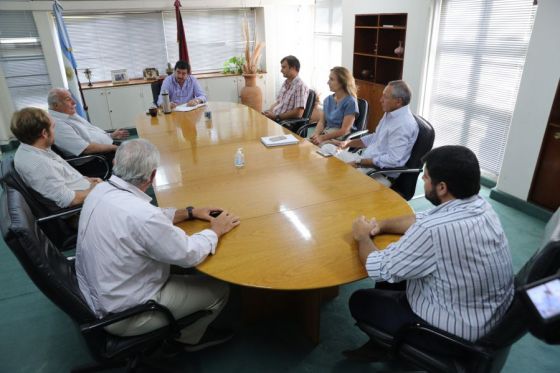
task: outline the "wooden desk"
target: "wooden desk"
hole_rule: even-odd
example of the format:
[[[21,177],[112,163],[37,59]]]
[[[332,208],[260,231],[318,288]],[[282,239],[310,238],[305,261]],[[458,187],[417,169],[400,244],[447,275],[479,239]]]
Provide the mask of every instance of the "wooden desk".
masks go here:
[[[211,120],[206,120],[201,109],[186,113],[161,114],[157,117],[139,116],[137,123],[138,135],[153,142],[161,151],[161,162],[156,178],[154,189],[160,206],[211,206],[222,207],[240,216],[242,224],[221,239],[216,253],[199,266],[199,270],[221,280],[251,288],[274,290],[304,291],[307,332],[314,341],[318,341],[319,323],[320,290],[366,278],[366,273],[357,255],[357,247],[351,236],[351,222],[358,215],[374,216],[381,219],[412,213],[408,204],[397,194],[335,158],[324,158],[316,153],[316,146],[305,140],[296,145],[266,149],[260,142],[260,137],[281,134],[290,132],[246,106],[228,103],[209,103],[208,108],[212,113]],[[180,227],[190,234],[207,227],[208,222],[184,222]],[[234,168],[234,153],[239,146],[244,149],[246,163],[243,169]],[[383,247],[396,240],[399,236],[386,235],[375,238],[376,245]]]

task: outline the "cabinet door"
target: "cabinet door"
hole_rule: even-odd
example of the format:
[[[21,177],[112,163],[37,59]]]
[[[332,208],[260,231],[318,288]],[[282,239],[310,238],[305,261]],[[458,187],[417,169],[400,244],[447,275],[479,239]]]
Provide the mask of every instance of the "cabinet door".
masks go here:
[[[112,126],[113,129],[124,128],[131,128],[135,127],[135,118],[146,112],[147,108],[144,103],[143,85],[135,85],[137,86],[117,87],[107,89],[107,99]]]
[[[107,100],[106,93],[106,89],[101,88],[99,89],[87,89],[83,91],[85,100],[88,108],[89,121],[93,124],[105,130],[111,129],[111,120]]]
[[[238,103],[239,101],[238,87],[237,76],[227,76],[225,77],[215,77],[198,80],[200,81],[204,81],[206,85],[206,93],[209,101],[217,101]]]
[[[541,150],[540,160],[534,176],[529,200],[547,209],[554,211],[560,207],[560,193],[558,193],[558,187],[560,179],[560,125],[549,124],[546,131]]]
[[[368,102],[368,121],[367,127],[370,132],[375,131],[378,124],[384,113],[383,113],[380,102],[384,87],[383,85],[365,81],[361,80],[356,80],[358,88],[358,97],[364,99]]]

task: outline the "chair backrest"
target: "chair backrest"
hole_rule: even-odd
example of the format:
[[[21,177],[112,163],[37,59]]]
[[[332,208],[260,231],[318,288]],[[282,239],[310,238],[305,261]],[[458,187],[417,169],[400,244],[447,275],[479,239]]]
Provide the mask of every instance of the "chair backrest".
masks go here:
[[[0,182],[5,189],[7,186],[18,190],[23,196],[30,207],[33,214],[38,218],[45,217],[61,209],[52,201],[45,198],[34,190],[26,185],[22,178],[17,172],[14,165],[14,161],[13,157],[6,157],[0,161]]]
[[[304,119],[309,119],[311,116],[313,112],[315,105],[316,94],[314,90],[309,90],[308,96],[302,117]]]
[[[51,243],[37,224],[36,219],[22,195],[16,189],[6,188],[0,197],[0,229],[6,243],[36,286],[54,303],[73,319],[79,323],[87,323],[95,320],[95,316],[90,310],[80,292],[75,273],[74,262],[68,259]]]
[[[520,291],[516,291],[515,297],[508,311],[496,326],[479,341],[483,344],[489,345],[495,348],[500,348],[508,346],[512,344],[522,337],[528,330],[530,323],[529,311],[519,292]],[[515,284],[516,288],[542,279],[552,275],[558,272],[560,268],[560,241],[552,241],[543,248],[538,250],[526,263],[518,273],[515,278]]]
[[[367,129],[367,124],[368,106],[369,108],[368,102],[364,99],[359,98],[357,99],[358,103],[359,113],[352,127],[351,132],[351,133],[364,130]]]
[[[158,80],[156,81],[151,83],[151,87],[153,99],[153,104],[156,105],[159,97],[163,81],[164,80]]]
[[[405,166],[410,169],[415,168],[420,169],[422,166],[422,158],[432,149],[435,137],[435,132],[431,124],[419,115],[413,115],[419,127],[418,135],[415,143],[411,151],[410,157],[406,163]],[[407,200],[410,200],[414,195],[419,172],[417,173],[401,173],[392,184],[391,188],[396,191]]]

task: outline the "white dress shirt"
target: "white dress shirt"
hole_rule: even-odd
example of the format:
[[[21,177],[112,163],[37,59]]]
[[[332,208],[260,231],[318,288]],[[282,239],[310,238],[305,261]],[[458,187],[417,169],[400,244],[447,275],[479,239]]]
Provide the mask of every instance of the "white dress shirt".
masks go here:
[[[169,276],[170,264],[186,267],[195,266],[203,261],[209,254],[214,253],[218,240],[216,233],[209,228],[190,236],[172,223],[176,209],[163,209],[149,204],[151,198],[134,186],[114,175],[108,181],[97,185],[85,200],[80,216],[76,256],[76,269],[79,287],[90,308],[99,316],[123,310],[150,300],[165,284]]]
[[[361,159],[368,159],[373,161],[375,166],[380,168],[397,167],[404,166],[410,157],[411,152],[417,138],[419,130],[418,125],[412,114],[408,105],[407,105],[391,112],[385,113],[376,129],[375,133],[362,137],[361,140],[365,147],[361,154]],[[387,174],[388,177],[397,177],[400,173]]]
[[[55,145],[63,151],[66,155],[76,156],[80,155],[87,147],[90,143],[94,143],[110,145],[114,142],[111,136],[102,129],[93,125],[77,114],[70,115],[52,110],[49,110],[49,113],[53,118],[55,122]]]
[[[475,341],[486,333],[498,322],[508,309],[514,294],[514,278],[511,255],[506,238],[498,218],[490,205],[481,196],[475,196],[465,199],[456,199],[445,203],[427,212],[416,214],[416,221],[397,242],[388,246],[385,250],[372,252],[367,259],[366,268],[371,278],[395,283],[407,279],[406,295],[412,310],[425,321],[441,329],[471,341]]]
[[[90,181],[82,175],[58,155],[50,149],[45,150],[27,144],[21,143],[16,152],[14,158],[14,165],[16,170],[25,183],[31,188],[47,199],[51,200],[58,206],[62,208],[68,207],[74,198],[76,190],[85,190],[90,188]]]

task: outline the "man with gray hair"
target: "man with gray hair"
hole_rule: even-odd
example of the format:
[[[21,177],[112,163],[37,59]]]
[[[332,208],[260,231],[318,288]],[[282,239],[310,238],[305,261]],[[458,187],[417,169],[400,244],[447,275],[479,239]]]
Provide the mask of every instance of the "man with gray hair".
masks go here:
[[[93,125],[76,113],[76,104],[69,91],[61,88],[54,88],[49,91],[47,99],[49,107],[49,113],[56,123],[55,132],[55,145],[67,156],[74,156],[97,153],[110,153],[108,159],[112,161],[113,152],[116,150],[117,146],[113,144],[114,140],[122,140],[127,138],[129,134],[127,130],[119,129],[111,133],[108,133],[101,129]]]
[[[377,127],[375,133],[357,139],[346,141],[331,140],[322,145],[321,150],[325,153],[329,153],[359,169],[366,174],[376,168],[388,168],[404,166],[410,157],[412,149],[416,141],[419,130],[418,125],[410,110],[409,105],[412,96],[411,91],[406,82],[399,80],[388,82],[380,99],[384,114]],[[399,173],[384,175],[374,175],[374,179],[385,185],[390,186]],[[341,150],[348,148],[366,148],[360,153],[353,153]]]
[[[240,224],[239,218],[219,208],[195,208],[191,206],[181,209],[155,207],[149,203],[151,198],[144,193],[154,180],[160,157],[157,148],[148,141],[140,139],[124,142],[116,152],[113,174],[109,180],[98,185],[85,201],[80,217],[76,257],[76,269],[79,287],[89,306],[97,316],[102,317],[110,313],[119,312],[152,299],[167,307],[177,319],[200,310],[210,310],[211,314],[200,319],[183,330],[177,341],[185,345],[185,350],[194,351],[224,342],[231,338],[233,334],[208,327],[225,306],[230,292],[227,284],[203,275],[170,275],[170,265],[193,267],[204,261],[206,257],[215,253],[219,237]],[[146,313],[118,322],[107,327],[108,332],[122,336],[129,336],[143,334],[167,324],[166,319],[160,313]],[[210,227],[190,236],[173,224],[192,219],[200,219],[210,222]],[[216,218],[214,212],[221,212]]]

